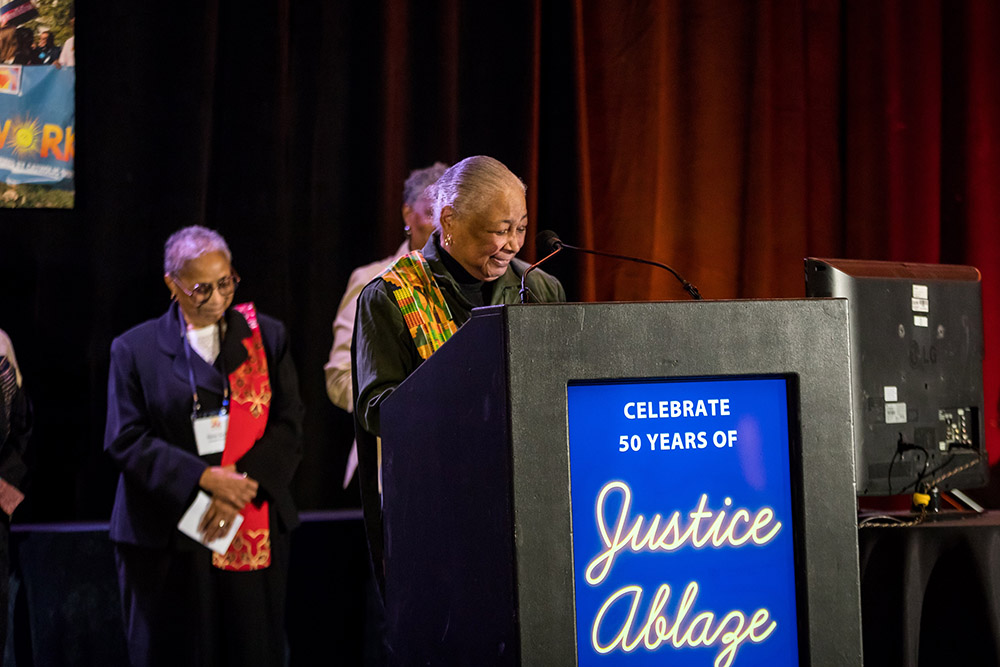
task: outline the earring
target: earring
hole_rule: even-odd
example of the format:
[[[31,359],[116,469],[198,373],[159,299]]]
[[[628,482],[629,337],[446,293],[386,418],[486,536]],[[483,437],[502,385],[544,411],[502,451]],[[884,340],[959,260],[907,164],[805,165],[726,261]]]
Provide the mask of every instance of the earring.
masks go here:
[[[451,246],[453,242],[453,238],[451,234],[452,233],[448,233],[445,238],[443,242],[444,246]]]
[[[405,236],[409,238],[412,234],[411,229],[409,225],[404,225],[404,230]]]

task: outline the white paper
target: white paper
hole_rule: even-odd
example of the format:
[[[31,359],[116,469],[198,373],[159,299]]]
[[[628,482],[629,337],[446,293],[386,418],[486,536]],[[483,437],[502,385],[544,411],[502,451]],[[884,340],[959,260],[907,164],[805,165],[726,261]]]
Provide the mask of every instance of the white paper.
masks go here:
[[[924,285],[914,284],[912,287],[912,297],[919,299],[928,299],[928,286]]]
[[[892,424],[907,423],[907,414],[906,403],[902,402],[898,402],[894,403],[885,403],[885,424]]]
[[[884,386],[884,398],[885,402],[895,402],[898,400],[897,395],[897,386]]]
[[[243,521],[243,516],[238,514],[229,527],[228,531],[221,537],[206,543],[203,538],[203,534],[198,530],[201,521],[211,502],[210,497],[204,491],[199,491],[196,498],[184,514],[178,524],[178,529],[186,535],[215,552],[221,554],[225,554],[235,536],[236,532]]]

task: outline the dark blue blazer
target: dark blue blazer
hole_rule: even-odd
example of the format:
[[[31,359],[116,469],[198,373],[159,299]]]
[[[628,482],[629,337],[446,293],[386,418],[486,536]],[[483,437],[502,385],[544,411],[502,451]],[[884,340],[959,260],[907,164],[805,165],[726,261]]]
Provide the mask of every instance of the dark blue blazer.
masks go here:
[[[177,534],[177,522],[197,494],[199,478],[207,465],[218,465],[222,455],[198,457],[191,418],[193,402],[187,356],[184,350],[179,309],[175,302],[162,317],[140,324],[112,341],[107,416],[104,447],[120,471],[110,528],[111,540],[153,548],[166,548]],[[263,437],[236,463],[237,469],[260,482],[258,497],[273,504],[279,523],[271,529],[289,531],[299,523],[289,486],[302,454],[301,435],[304,409],[299,396],[297,377],[288,348],[284,327],[278,320],[257,313],[266,353],[272,393],[267,426]],[[223,389],[222,367],[231,373],[248,357],[241,341],[251,333],[243,315],[230,309],[226,314],[227,331],[215,366],[210,365],[192,350],[190,362],[202,407],[207,410],[221,406]]]

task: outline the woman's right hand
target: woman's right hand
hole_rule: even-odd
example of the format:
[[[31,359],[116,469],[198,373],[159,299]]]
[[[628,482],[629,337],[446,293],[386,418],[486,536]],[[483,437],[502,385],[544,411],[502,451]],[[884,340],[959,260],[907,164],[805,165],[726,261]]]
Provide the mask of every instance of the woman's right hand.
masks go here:
[[[220,467],[215,466],[204,469],[199,481],[199,486],[214,497],[222,500],[237,508],[243,508],[256,497],[258,489],[258,482],[244,473],[236,472],[233,466]]]
[[[203,535],[203,542],[208,543],[225,535],[229,530],[240,510],[217,497],[213,497],[199,524],[199,530]]]

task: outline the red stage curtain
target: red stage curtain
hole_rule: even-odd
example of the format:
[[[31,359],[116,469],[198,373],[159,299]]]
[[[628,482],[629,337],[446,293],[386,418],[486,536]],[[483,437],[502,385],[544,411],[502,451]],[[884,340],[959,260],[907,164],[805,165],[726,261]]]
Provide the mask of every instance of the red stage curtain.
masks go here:
[[[624,3],[595,3],[575,0],[574,19],[580,243],[668,262],[697,285],[707,298],[792,297],[803,295],[802,258],[816,256],[972,264],[982,271],[987,355],[985,370],[987,439],[994,461],[1000,454],[997,407],[1000,366],[998,191],[1000,169],[997,130],[1000,125],[1000,81],[994,66],[1000,59],[1000,10],[995,2],[874,2],[822,0],[775,0],[767,2],[649,0]],[[681,290],[667,274],[590,259],[581,266],[580,293],[585,300],[683,299]]]
[[[240,296],[287,323],[307,405],[305,459],[296,480],[296,495],[306,509],[358,502],[336,484],[352,440],[351,417],[326,401],[321,370],[330,349],[330,325],[352,268],[387,255],[402,241],[401,185],[410,169],[476,154],[494,155],[527,181],[531,239],[540,228],[553,228],[569,241],[672,263],[710,298],[802,296],[802,258],[809,255],[973,264],[983,272],[986,339],[986,413],[990,451],[1000,456],[997,419],[1000,321],[998,131],[1000,124],[1000,9],[994,0],[510,0],[506,2],[273,0],[257,3],[211,0],[198,12],[180,12],[164,3],[79,3],[81,33],[115,25],[115,40],[81,40],[78,98],[77,208],[72,211],[10,210],[0,218],[0,318],[14,340],[35,403],[40,466],[22,519],[104,518],[109,510],[116,477],[101,449],[109,345],[114,335],[162,311],[167,302],[161,272],[162,242],[182,224],[207,223],[227,235],[243,279]],[[575,299],[592,300],[686,298],[664,272],[565,254],[550,265]],[[521,255],[536,257],[531,242]]]

